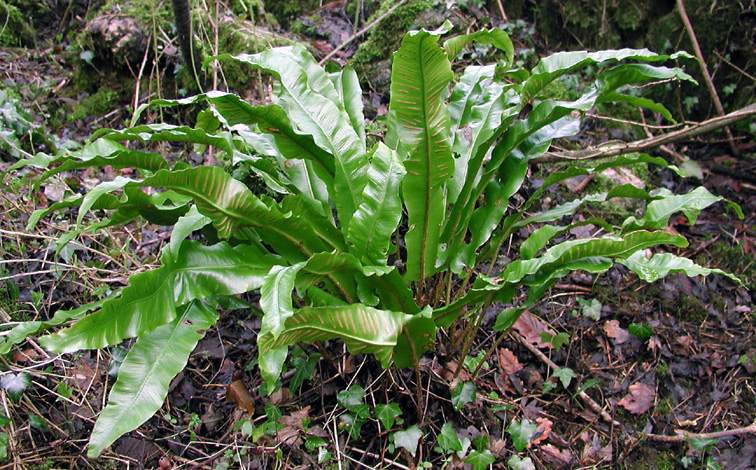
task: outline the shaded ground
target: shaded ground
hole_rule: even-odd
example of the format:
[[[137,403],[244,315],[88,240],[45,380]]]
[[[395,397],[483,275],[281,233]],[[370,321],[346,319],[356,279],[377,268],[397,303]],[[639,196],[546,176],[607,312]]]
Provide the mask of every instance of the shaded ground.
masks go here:
[[[734,159],[716,136],[668,149],[698,161],[703,171],[702,185],[740,205],[747,217],[741,221],[721,203],[702,213],[693,227],[680,217],[668,228],[687,236],[691,246],[679,252],[707,266],[720,268],[741,276],[746,288],[716,274],[705,279],[674,275],[654,284],[643,283],[620,267],[595,278],[577,275],[567,278],[499,346],[475,380],[468,374],[477,364],[468,361],[459,378],[477,384],[477,394],[465,404],[451,397],[450,384],[455,378],[457,353],[450,352],[464,331],[440,334],[437,353],[425,355],[422,371],[424,435],[415,457],[402,448],[393,449],[384,426],[369,418],[356,433],[353,417],[360,413],[337,398],[340,391],[364,389],[364,401],[374,412],[380,404],[397,404],[406,425],[418,422],[417,379],[412,371],[384,371],[371,359],[347,355],[339,342],[294,352],[284,379],[284,392],[268,397],[260,396],[254,341],[260,318],[248,310],[229,310],[198,346],[185,371],[174,380],[165,407],[145,425],[121,439],[98,461],[84,459],[88,435],[114,377],[108,374],[130,344],[104,351],[51,357],[31,340],[2,359],[1,373],[28,371],[32,382],[17,401],[2,391],[3,431],[9,435],[5,468],[413,468],[427,461],[434,468],[462,466],[459,460],[436,450],[443,423],[450,423],[461,437],[487,436],[488,443],[475,442],[496,456],[494,468],[506,468],[510,456],[530,457],[537,468],[707,468],[744,469],[756,467],[756,438],[752,432],[705,441],[706,433],[749,427],[756,415],[756,345],[752,294],[756,283],[753,216],[756,203],[753,138],[741,140],[742,155]],[[149,268],[169,234],[162,227],[139,225],[84,237],[60,258],[54,258],[54,240],[74,222],[65,218],[45,218],[32,233],[24,229],[32,212],[57,200],[54,186],[32,192],[24,182],[6,175],[0,201],[0,312],[3,323],[48,318],[58,309],[76,307],[124,284],[128,273]],[[22,90],[18,112],[28,112],[28,127],[49,140],[31,138],[37,148],[62,147],[67,140],[82,141],[97,127],[121,127],[128,114],[125,109],[72,120],[60,115],[73,113],[75,98],[60,98],[72,68],[51,49],[40,51],[0,51],[0,62],[6,83]],[[650,184],[683,193],[698,184],[661,171],[649,174]],[[526,448],[518,454],[511,431],[513,423],[536,428]],[[548,193],[552,206],[587,188],[576,182]],[[69,185],[88,187],[113,174],[71,173]],[[569,334],[569,341],[558,350],[539,342],[543,331]],[[495,335],[486,327],[473,344],[470,357],[490,347]],[[602,125],[586,129],[580,140],[611,138]],[[533,168],[533,185],[553,168]],[[595,410],[578,395],[583,391],[599,406]],[[698,434],[687,440],[675,437],[680,430]],[[383,97],[370,95],[377,115]],[[582,217],[602,209],[594,207],[583,210]],[[733,170],[735,176],[719,174],[723,168]],[[553,364],[563,370],[555,378]]]

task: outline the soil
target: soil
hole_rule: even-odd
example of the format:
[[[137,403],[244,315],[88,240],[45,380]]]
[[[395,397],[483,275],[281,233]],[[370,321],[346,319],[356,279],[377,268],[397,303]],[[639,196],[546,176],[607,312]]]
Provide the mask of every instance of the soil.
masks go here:
[[[756,316],[753,299],[756,277],[754,214],[756,209],[756,142],[743,126],[736,128],[737,157],[721,134],[711,135],[658,150],[658,154],[679,165],[683,155],[700,168],[700,178],[681,179],[668,171],[647,171],[645,183],[681,194],[700,184],[740,205],[746,217],[741,220],[723,203],[703,211],[693,225],[680,216],[667,229],[684,235],[691,245],[675,252],[739,276],[742,286],[716,273],[705,278],[674,275],[648,285],[619,265],[601,276],[576,275],[563,279],[498,346],[473,379],[474,359],[497,339],[491,323],[503,306],[493,306],[457,378],[459,352],[448,348],[464,331],[440,333],[437,350],[423,356],[420,379],[410,370],[384,370],[371,358],[349,355],[338,341],[293,351],[280,393],[262,395],[254,344],[260,321],[254,311],[227,306],[217,326],[199,343],[185,370],[174,379],[162,410],[144,425],[118,440],[99,460],[85,458],[87,440],[129,343],[107,350],[52,356],[30,339],[0,359],[3,381],[0,447],[8,450],[0,468],[247,468],[470,468],[470,464],[439,448],[447,422],[460,439],[493,458],[493,468],[575,469],[579,468],[660,469],[699,468],[756,469],[756,464],[756,369]],[[78,307],[124,285],[129,274],[152,267],[170,234],[165,227],[139,223],[83,237],[55,259],[55,239],[74,225],[70,216],[44,217],[32,231],[25,227],[33,212],[57,201],[56,189],[29,187],[30,169],[4,178],[0,204],[0,314],[6,328],[14,322],[49,319],[56,310]],[[22,150],[50,152],[86,140],[97,128],[127,126],[133,102],[146,102],[161,72],[138,73],[125,64],[108,70],[51,37],[52,27],[37,47],[0,50],[0,70],[10,97],[3,106],[29,122],[18,145]],[[320,16],[319,26],[275,33],[309,43],[324,56],[352,34],[353,13],[338,1],[284,23],[293,28]],[[364,389],[364,403],[375,412],[382,405],[398,406],[400,420],[388,426],[370,417],[356,433],[359,409],[345,407],[344,390],[358,391]],[[631,136],[627,131],[600,121],[585,128],[577,143]],[[67,185],[83,190],[117,173],[107,167],[104,172],[70,173]],[[368,116],[385,113],[386,90],[365,83]],[[419,425],[423,435],[414,454],[401,446],[403,435],[392,432]],[[552,205],[591,188],[572,182],[547,194]],[[22,370],[32,380],[17,397],[6,384]],[[457,380],[475,384],[477,393],[460,402]],[[471,22],[497,13],[483,6],[465,12]],[[622,219],[627,208],[604,208],[586,207],[580,217],[609,210]],[[519,44],[534,49],[541,47],[537,36],[519,33]],[[16,160],[14,145],[5,146],[0,172]],[[554,166],[533,167],[530,184],[536,185]],[[82,67],[96,68],[97,84],[84,83]],[[155,69],[174,70],[179,54],[172,54]],[[569,339],[558,348],[542,339],[543,333]],[[357,52],[359,40],[336,58],[344,62]],[[526,442],[518,442],[518,428],[533,427]],[[170,115],[167,120],[190,122],[192,115]],[[168,147],[155,150],[175,154],[182,149]],[[76,110],[90,99],[86,112]],[[422,403],[414,391],[421,386]]]

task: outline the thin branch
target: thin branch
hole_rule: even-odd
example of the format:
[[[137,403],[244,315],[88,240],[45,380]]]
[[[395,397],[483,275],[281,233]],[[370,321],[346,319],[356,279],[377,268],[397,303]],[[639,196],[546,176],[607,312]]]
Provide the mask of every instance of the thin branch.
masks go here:
[[[695,433],[679,429],[674,430],[676,435],[672,436],[651,434],[646,434],[647,438],[658,442],[673,443],[680,443],[688,441],[692,439],[718,439],[726,437],[736,436],[748,434],[756,434],[756,422],[746,427],[707,433]]]
[[[322,65],[353,41],[371,29],[395,10],[408,1],[406,0],[401,0],[376,19],[361,30],[354,34],[319,61],[319,64]]]
[[[667,144],[695,137],[721,128],[756,115],[756,103],[726,115],[700,122],[684,129],[629,143],[614,144],[608,147],[556,153],[548,153],[542,156],[531,159],[531,163],[547,163],[562,162],[572,160],[582,160],[611,157],[634,152],[643,152]]]
[[[676,0],[678,10],[694,49],[694,52],[698,60],[701,71],[708,90],[710,94],[716,110],[719,116],[724,116],[725,112],[713,82],[711,75],[710,75],[703,55],[696,37],[695,32],[685,9],[683,0]],[[736,155],[740,152],[736,147],[732,133],[728,126],[724,128],[727,135],[731,149]]]

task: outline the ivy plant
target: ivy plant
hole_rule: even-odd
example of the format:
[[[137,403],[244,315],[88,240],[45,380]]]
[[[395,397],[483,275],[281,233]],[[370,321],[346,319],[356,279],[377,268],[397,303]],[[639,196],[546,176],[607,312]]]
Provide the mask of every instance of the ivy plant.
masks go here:
[[[669,253],[646,255],[648,249],[661,245],[686,246],[684,237],[664,230],[671,215],[681,212],[693,222],[700,210],[721,199],[702,187],[681,195],[623,185],[544,210],[536,209],[547,188],[572,177],[640,162],[678,170],[649,155],[619,156],[588,167],[572,167],[549,175],[528,197],[517,195],[528,175],[529,161],[547,152],[553,140],[577,134],[583,114],[604,102],[622,102],[671,116],[663,106],[633,94],[628,87],[666,80],[693,80],[683,70],[654,64],[688,55],[659,55],[644,49],[558,53],[542,59],[531,71],[513,66],[513,44],[501,29],[484,30],[439,42],[451,27],[408,32],[394,56],[385,140],[367,148],[360,83],[352,67],[322,69],[303,46],[270,49],[254,55],[218,56],[270,73],[276,80],[271,104],[253,106],[232,93],[212,91],[186,99],[155,101],[151,106],[207,105],[194,127],[150,123],[119,130],[98,130],[82,150],[53,157],[40,154],[20,164],[44,169],[40,184],[66,171],[101,166],[136,169],[131,178],[121,176],[34,213],[29,226],[56,210],[78,208],[77,226],[58,240],[58,249],[80,234],[141,219],[174,228],[156,269],[132,275],[127,286],[111,296],[72,311],[58,312],[50,321],[23,323],[7,333],[1,353],[28,336],[50,328],[38,340],[47,350],[58,353],[110,347],[136,337],[91,435],[88,455],[95,458],[118,437],[142,424],[162,406],[171,379],[184,367],[195,345],[218,318],[217,304],[240,294],[259,290],[262,324],[257,337],[258,365],[268,391],[273,391],[291,344],[340,339],[353,354],[372,354],[383,367],[417,367],[422,353],[435,347],[436,331],[458,322],[475,331],[492,302],[510,304],[497,317],[494,328],[504,333],[526,308],[543,298],[558,279],[575,270],[601,274],[618,261],[649,282],[675,271],[695,275],[718,272]],[[236,163],[245,162],[265,184],[268,193],[256,194],[221,168],[174,163],[147,149],[151,142],[192,143],[197,151],[210,146]],[[616,227],[599,218],[570,223],[570,216],[582,205],[619,197],[647,201],[646,211]],[[542,96],[544,88],[561,76],[590,66],[599,72],[576,101],[559,101]],[[467,66],[456,75],[451,62],[471,40],[495,46],[505,58],[499,64]],[[498,257],[502,244],[527,227],[531,233],[509,263]],[[578,239],[564,238],[574,226],[587,223],[603,228],[603,235]],[[190,241],[188,235],[200,229],[213,235],[202,241]]]

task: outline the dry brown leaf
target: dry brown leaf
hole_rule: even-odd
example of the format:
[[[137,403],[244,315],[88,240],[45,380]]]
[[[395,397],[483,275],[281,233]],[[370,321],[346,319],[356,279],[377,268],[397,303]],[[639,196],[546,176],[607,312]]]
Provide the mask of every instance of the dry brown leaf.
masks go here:
[[[582,433],[581,438],[585,443],[580,463],[583,465],[594,465],[600,462],[607,461],[612,461],[612,447],[611,443],[602,447],[597,434],[593,434],[592,438],[586,433]]]
[[[614,340],[615,345],[623,344],[629,340],[631,335],[628,331],[624,329],[619,326],[619,321],[615,320],[610,320],[604,323],[603,329],[606,335]]]
[[[17,363],[22,364],[32,362],[40,357],[39,352],[34,349],[31,348],[23,350],[15,350],[13,356],[13,361]]]
[[[570,467],[572,463],[573,457],[572,453],[567,449],[563,449],[561,450],[550,444],[542,446],[538,449],[539,454],[546,463],[550,464],[552,468],[558,469],[562,469]]]
[[[648,345],[647,347],[649,351],[654,352],[661,350],[661,346],[662,346],[660,339],[656,336],[651,336],[653,337],[649,338]]]
[[[537,418],[536,421],[538,423],[538,427],[531,437],[530,441],[530,445],[536,445],[546,440],[548,437],[551,431],[553,423],[552,421],[546,418]]]
[[[439,374],[442,378],[448,382],[451,382],[454,378],[458,367],[460,367],[455,359],[451,359],[445,363],[442,369]],[[472,376],[467,370],[463,368],[460,372],[458,376],[459,380],[466,382],[472,380]]]
[[[541,348],[550,348],[552,347],[550,343],[544,343],[541,338],[541,333],[547,332],[553,336],[557,334],[555,331],[548,329],[546,325],[539,319],[526,310],[514,324],[513,328],[524,337],[527,342]]]
[[[236,403],[239,408],[244,409],[251,415],[253,415],[255,410],[254,401],[245,383],[241,380],[236,380],[226,386],[226,401]]]
[[[632,414],[641,414],[647,411],[652,406],[655,395],[655,389],[646,384],[638,382],[630,386],[628,395],[627,395],[618,402],[618,405],[622,406]]]
[[[305,431],[303,423],[303,420],[309,419],[309,414],[310,406],[307,406],[289,414],[291,415],[281,417],[278,422],[283,424],[284,426],[276,432],[278,441],[292,447],[300,447],[303,441],[301,436],[303,435]]]
[[[77,368],[75,369],[70,377],[79,388],[84,391],[89,390],[96,382],[96,380],[99,376],[95,369],[85,362],[81,362]]]
[[[513,352],[506,348],[500,348],[498,351],[499,364],[505,378],[506,377],[518,371],[522,370],[523,366],[519,361],[517,357]]]
[[[309,414],[310,406],[307,406],[297,411],[293,412],[289,415],[281,417],[278,422],[283,424],[287,426],[293,427],[298,429],[304,431],[303,421],[309,418]]]

